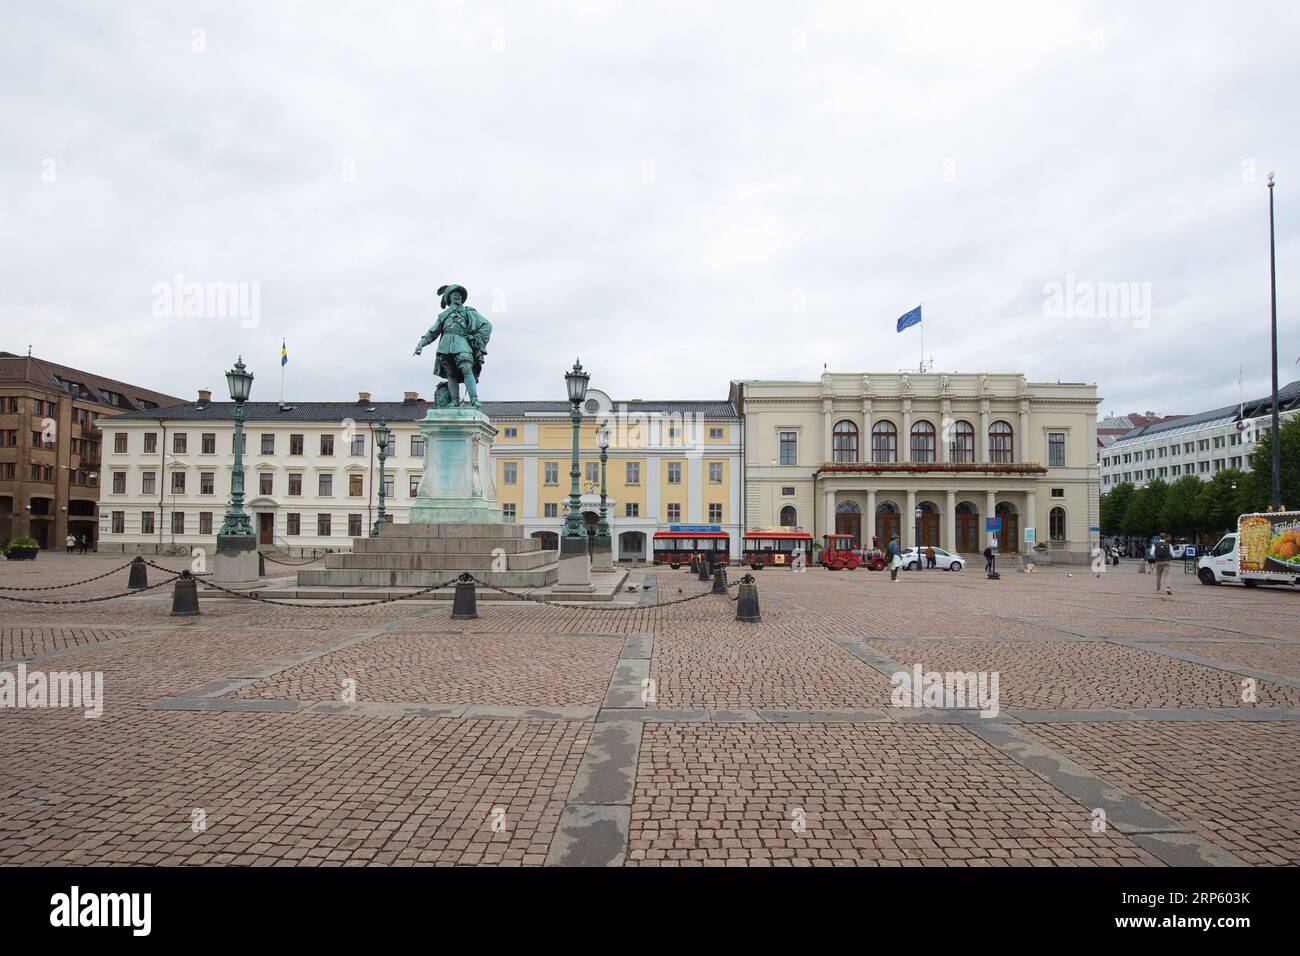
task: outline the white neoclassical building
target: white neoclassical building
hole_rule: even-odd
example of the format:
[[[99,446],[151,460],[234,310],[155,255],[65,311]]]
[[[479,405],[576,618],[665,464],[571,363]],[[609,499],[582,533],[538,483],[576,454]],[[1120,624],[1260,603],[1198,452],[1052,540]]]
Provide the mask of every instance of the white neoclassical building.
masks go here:
[[[831,531],[853,534],[863,545],[884,544],[896,533],[905,548],[919,542],[974,556],[996,537],[1000,552],[1017,552],[1042,542],[1060,561],[1085,561],[1097,539],[1099,487],[1096,452],[1097,386],[1083,383],[1036,383],[1014,373],[826,373],[817,381],[735,381],[731,388],[732,401],[745,421],[745,521],[748,527],[783,525],[801,527],[818,538]],[[997,518],[1000,534],[989,530],[988,518]]]

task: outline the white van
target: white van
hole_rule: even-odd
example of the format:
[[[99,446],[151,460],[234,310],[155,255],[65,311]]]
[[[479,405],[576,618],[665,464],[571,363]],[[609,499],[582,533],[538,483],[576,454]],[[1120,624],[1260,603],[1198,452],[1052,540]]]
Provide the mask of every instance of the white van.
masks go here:
[[[1197,575],[1202,584],[1212,585],[1228,582],[1239,582],[1250,588],[1262,583],[1300,585],[1300,512],[1275,512],[1243,515],[1239,517],[1237,531],[1228,533],[1197,562]]]

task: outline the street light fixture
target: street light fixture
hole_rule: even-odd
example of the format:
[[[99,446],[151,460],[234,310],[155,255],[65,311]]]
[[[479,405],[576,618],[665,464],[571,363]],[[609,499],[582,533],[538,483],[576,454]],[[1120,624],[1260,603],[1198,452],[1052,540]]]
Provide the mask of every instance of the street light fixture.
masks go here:
[[[379,470],[378,515],[370,533],[370,537],[378,537],[380,524],[386,521],[385,512],[385,464],[388,453],[388,448],[391,432],[385,421],[379,420],[374,432],[376,442],[378,446]]]
[[[581,405],[585,398],[590,375],[582,369],[580,361],[576,360],[573,368],[565,374],[568,398],[572,408],[571,414],[572,430],[571,474],[571,487],[563,534],[565,539],[581,539],[585,540],[587,536],[581,514],[579,483],[579,430],[582,419]]]
[[[918,567],[920,567],[922,543],[921,536],[921,522],[924,511],[918,506],[914,511],[916,532],[915,539]]]
[[[235,459],[232,477],[230,501],[218,537],[251,537],[253,533],[248,515],[243,511],[244,489],[243,444],[243,426],[246,416],[243,406],[249,397],[254,375],[246,370],[240,355],[233,368],[226,372],[229,392],[235,405],[232,415],[235,425]]]
[[[601,467],[600,511],[597,532],[597,537],[608,541],[610,537],[610,529],[607,518],[606,489],[606,466],[609,446],[611,441],[611,431],[608,426],[602,426],[597,433],[597,439],[601,452],[600,460]]]

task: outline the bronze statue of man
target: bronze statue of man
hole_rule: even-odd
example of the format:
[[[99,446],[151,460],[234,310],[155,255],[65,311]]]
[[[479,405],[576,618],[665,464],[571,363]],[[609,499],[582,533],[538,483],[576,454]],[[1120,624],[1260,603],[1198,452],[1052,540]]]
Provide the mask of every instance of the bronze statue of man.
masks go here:
[[[433,325],[418,342],[414,354],[420,355],[424,346],[439,338],[434,372],[446,381],[439,383],[435,392],[435,405],[439,407],[457,407],[461,404],[459,386],[463,382],[466,387],[470,406],[480,408],[477,385],[491,332],[491,324],[474,309],[464,305],[469,293],[462,285],[452,284],[438,287],[442,311]]]

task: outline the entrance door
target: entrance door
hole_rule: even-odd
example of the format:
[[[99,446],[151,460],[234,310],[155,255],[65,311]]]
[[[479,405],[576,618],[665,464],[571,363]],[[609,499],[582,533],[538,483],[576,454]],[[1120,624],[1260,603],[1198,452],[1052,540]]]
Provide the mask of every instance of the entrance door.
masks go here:
[[[1009,515],[1002,515],[1002,533],[998,536],[999,544],[998,553],[1017,553],[1019,549],[1018,544],[1019,538],[1018,515],[1013,514]]]
[[[980,518],[975,514],[958,513],[956,517],[957,539],[957,549],[960,554],[970,555],[982,552],[979,541]]]
[[[270,513],[258,513],[258,525],[259,545],[272,545],[274,536],[274,514]]]
[[[861,533],[861,513],[836,513],[835,533],[852,535],[858,547],[862,546]]]
[[[899,535],[900,523],[900,516],[896,513],[878,512],[876,516],[876,534],[879,540],[880,549],[886,548],[891,537]]]
[[[927,546],[940,547],[939,532],[939,515],[935,513],[922,513],[920,525],[920,545],[923,547]]]

